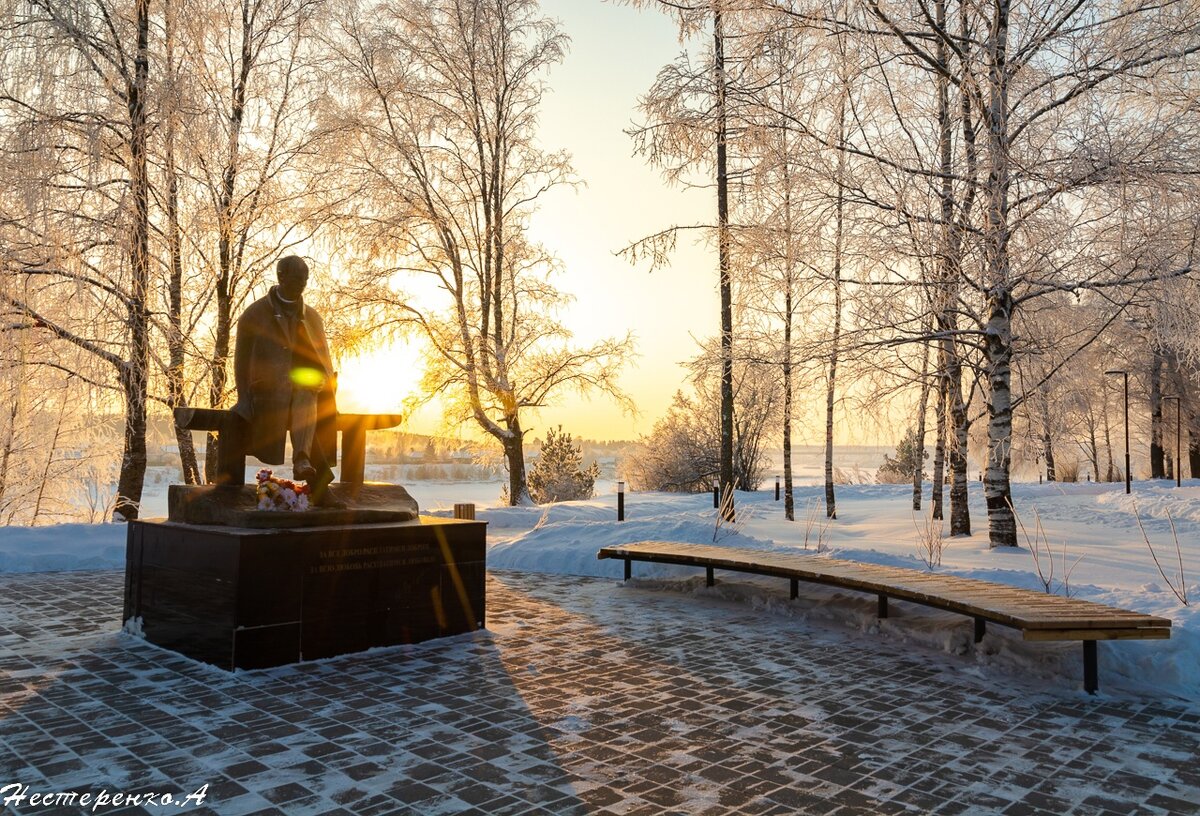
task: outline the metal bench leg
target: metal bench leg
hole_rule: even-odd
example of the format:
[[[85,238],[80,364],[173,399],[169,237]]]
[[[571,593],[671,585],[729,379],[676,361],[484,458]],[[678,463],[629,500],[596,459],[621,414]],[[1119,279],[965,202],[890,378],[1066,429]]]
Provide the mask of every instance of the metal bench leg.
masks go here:
[[[793,601],[798,598],[798,589],[799,583],[798,579],[793,578],[790,582],[790,597]]]
[[[627,581],[631,579],[631,568],[632,560],[628,558],[624,558],[624,580]]]
[[[1084,689],[1090,694],[1095,694],[1098,689],[1098,671],[1097,648],[1097,641],[1093,640],[1083,640],[1084,664]]]
[[[714,571],[714,567],[706,567],[706,586],[711,587],[715,585]]]
[[[974,643],[978,644],[982,641],[986,633],[986,621],[984,618],[976,617],[974,619]]]
[[[878,597],[878,616],[880,619],[884,619],[888,618],[888,599],[886,595],[879,594]]]

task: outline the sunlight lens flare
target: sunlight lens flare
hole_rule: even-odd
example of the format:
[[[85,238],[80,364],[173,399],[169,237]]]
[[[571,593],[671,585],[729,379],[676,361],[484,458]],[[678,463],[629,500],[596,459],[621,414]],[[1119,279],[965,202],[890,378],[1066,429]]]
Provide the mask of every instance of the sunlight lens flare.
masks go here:
[[[401,341],[350,357],[343,358],[338,366],[338,389],[337,396],[339,410],[346,413],[402,413],[405,402],[420,394],[420,380],[424,372],[419,347]]]
[[[290,378],[293,384],[302,388],[316,390],[324,386],[325,380],[325,376],[323,372],[317,369],[309,367],[296,367],[290,373]]]

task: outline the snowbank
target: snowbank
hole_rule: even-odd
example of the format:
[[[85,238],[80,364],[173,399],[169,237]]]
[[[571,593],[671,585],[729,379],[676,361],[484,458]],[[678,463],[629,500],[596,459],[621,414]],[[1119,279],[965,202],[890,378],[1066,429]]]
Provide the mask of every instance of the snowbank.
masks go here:
[[[0,527],[0,572],[9,573],[124,568],[126,547],[126,526],[122,524],[67,524],[42,527]]]

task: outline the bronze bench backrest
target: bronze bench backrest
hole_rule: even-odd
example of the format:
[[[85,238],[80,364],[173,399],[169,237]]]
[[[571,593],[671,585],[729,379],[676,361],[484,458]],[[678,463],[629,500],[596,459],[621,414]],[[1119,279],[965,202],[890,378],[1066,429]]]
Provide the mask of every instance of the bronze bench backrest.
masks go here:
[[[180,428],[213,432],[217,433],[217,474],[213,481],[219,484],[241,485],[245,483],[245,422],[231,411],[223,409],[181,407],[174,410],[175,422]],[[337,428],[341,433],[341,458],[340,479],[341,483],[362,484],[365,476],[366,431],[397,427],[403,420],[403,415],[387,414],[338,414],[337,418]]]

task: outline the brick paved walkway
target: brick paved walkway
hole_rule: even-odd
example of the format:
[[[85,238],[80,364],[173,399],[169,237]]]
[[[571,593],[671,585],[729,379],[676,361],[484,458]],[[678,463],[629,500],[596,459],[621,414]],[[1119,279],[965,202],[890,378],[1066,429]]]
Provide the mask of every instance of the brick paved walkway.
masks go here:
[[[206,810],[156,806],[156,813],[416,814],[813,813],[1200,814],[1200,707],[1162,700],[1089,699],[1070,691],[1052,693],[1008,679],[991,684],[963,671],[971,662],[880,638],[766,615],[746,605],[580,578],[497,572],[490,579],[488,633],[262,672],[225,674],[113,632],[120,613],[122,575],[113,572],[0,576],[0,786],[22,782],[33,792],[124,790],[187,793],[209,782]],[[0,808],[0,812],[75,813],[78,809]],[[143,813],[138,808],[97,812]]]

